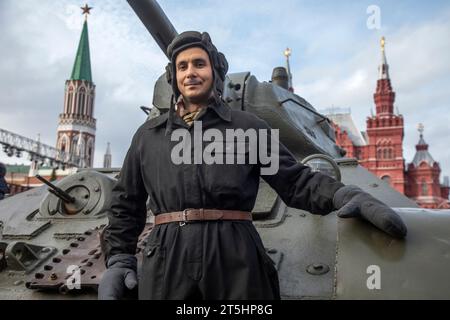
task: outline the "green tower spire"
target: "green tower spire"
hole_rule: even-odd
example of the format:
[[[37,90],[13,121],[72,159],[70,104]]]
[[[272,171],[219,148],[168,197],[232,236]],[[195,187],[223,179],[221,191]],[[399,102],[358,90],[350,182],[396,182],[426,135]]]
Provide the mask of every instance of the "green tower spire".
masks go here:
[[[86,80],[92,83],[92,78],[90,58],[89,42],[88,31],[87,20],[85,20],[80,40],[76,57],[72,73],[70,80]]]

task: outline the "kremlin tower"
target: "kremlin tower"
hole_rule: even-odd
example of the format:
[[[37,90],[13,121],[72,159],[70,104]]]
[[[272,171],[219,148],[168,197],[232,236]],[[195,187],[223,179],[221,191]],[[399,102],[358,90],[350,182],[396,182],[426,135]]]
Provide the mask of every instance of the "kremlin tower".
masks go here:
[[[384,36],[381,40],[381,63],[378,68],[378,77],[376,90],[374,94],[374,100],[376,108],[376,114],[367,118],[367,132],[359,132],[348,111],[344,112],[331,109],[327,115],[333,122],[336,135],[336,143],[347,151],[346,157],[357,158],[359,163],[396,190],[417,202],[423,208],[450,208],[450,204],[448,199],[450,187],[448,182],[448,178],[444,178],[444,185],[440,184],[440,167],[428,151],[428,146],[423,139],[423,125],[419,126],[420,137],[419,142],[416,146],[416,153],[413,160],[406,169],[403,154],[404,123],[403,116],[394,111],[395,93],[392,87],[389,74],[389,66],[387,62],[385,50],[385,41]]]
[[[56,145],[57,149],[74,154],[80,158],[79,167],[84,168],[88,168],[93,166],[95,146],[96,120],[94,116],[95,86],[92,78],[90,56],[87,18],[90,13],[91,8],[86,5],[82,10],[85,17],[83,28],[71,76],[66,82],[65,86],[64,105],[63,113],[59,114],[59,124],[57,130],[57,141]]]
[[[385,38],[381,38],[381,63],[378,68],[379,72],[374,100],[376,107],[376,115],[367,118],[367,129],[366,136],[367,142],[365,159],[361,159],[361,165],[365,167],[379,177],[387,182],[399,192],[404,193],[405,178],[404,174],[405,168],[404,163],[402,146],[404,134],[404,127],[402,115],[397,115],[393,113],[394,108],[395,94],[392,88],[389,73],[389,66],[387,63],[385,51]]]
[[[448,182],[445,186],[440,184],[440,176],[441,170],[438,162],[435,161],[428,150],[428,146],[423,137],[424,126],[420,123],[418,127],[420,135],[419,141],[416,147],[416,152],[412,162],[408,166],[407,178],[408,178],[407,190],[406,195],[416,201],[421,207],[437,209],[446,209],[450,208],[450,204],[448,200],[449,192]]]

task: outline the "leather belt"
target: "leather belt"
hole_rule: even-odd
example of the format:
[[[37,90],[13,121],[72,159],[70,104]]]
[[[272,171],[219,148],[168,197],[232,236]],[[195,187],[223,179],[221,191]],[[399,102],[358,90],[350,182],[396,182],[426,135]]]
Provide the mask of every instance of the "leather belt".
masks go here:
[[[252,216],[250,212],[229,210],[205,209],[186,209],[182,211],[161,214],[155,215],[155,225],[156,225],[174,222],[180,222],[181,226],[190,221],[202,221],[225,220],[245,220],[252,221]]]

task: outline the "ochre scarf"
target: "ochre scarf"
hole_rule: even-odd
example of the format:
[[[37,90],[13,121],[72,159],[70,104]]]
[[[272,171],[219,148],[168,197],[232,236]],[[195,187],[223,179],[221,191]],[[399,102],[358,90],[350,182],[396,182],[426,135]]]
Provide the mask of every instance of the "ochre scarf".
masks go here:
[[[200,112],[201,112],[202,108],[199,108],[199,109],[193,112],[191,112],[186,114],[181,118],[190,126],[191,126],[197,117]]]
[[[188,112],[185,108],[184,102],[181,96],[180,97],[180,98],[176,104],[175,107],[178,114],[190,127],[196,119],[200,112],[201,112],[202,108],[197,109],[197,110],[192,112]]]

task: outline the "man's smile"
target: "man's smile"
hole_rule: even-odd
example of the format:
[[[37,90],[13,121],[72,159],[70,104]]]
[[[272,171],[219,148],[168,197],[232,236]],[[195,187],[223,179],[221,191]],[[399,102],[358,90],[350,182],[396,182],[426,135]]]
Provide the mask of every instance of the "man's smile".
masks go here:
[[[202,84],[201,82],[197,81],[195,82],[190,82],[185,84],[186,87],[199,86]]]

